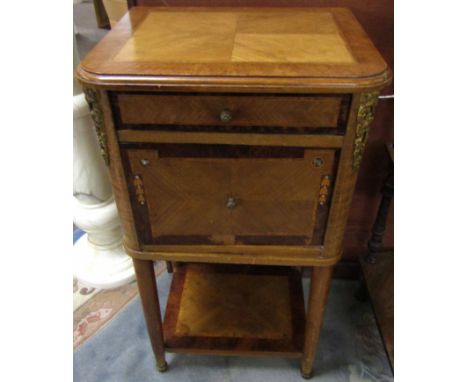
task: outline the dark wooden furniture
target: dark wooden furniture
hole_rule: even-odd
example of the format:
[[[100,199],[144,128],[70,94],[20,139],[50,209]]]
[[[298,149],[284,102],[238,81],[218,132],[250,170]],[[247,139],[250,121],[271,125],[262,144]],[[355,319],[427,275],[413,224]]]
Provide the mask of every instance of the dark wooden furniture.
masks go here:
[[[394,175],[393,170],[393,153],[394,155],[393,144],[387,144],[386,149],[390,163],[388,173],[382,188],[382,196],[380,204],[374,224],[371,237],[368,243],[368,253],[361,258],[361,267],[362,265],[364,287],[372,303],[380,331],[392,369],[394,362],[394,262],[393,251],[381,251],[389,211],[393,198],[394,185],[393,180]]]
[[[93,0],[94,7],[97,25],[100,28],[109,28],[110,26],[109,18],[108,17],[104,6],[102,0]]]
[[[159,370],[166,370],[165,351],[302,357],[302,376],[310,378],[333,267],[340,258],[346,221],[379,90],[392,81],[388,67],[350,11],[344,8],[160,8],[135,6],[83,61],[76,72],[86,89],[104,159],[108,163],[124,233],[125,249],[133,258],[149,334]],[[164,324],[161,317],[152,261],[157,260],[176,262]],[[306,313],[302,300],[300,277],[294,266],[313,267]]]

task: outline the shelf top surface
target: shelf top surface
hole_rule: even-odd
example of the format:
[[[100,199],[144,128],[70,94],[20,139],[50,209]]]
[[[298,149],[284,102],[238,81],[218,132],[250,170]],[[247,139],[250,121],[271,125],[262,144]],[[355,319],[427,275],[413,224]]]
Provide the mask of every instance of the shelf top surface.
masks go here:
[[[345,79],[349,81],[364,79],[387,77],[387,65],[351,12],[345,8],[181,8],[133,7],[88,55],[82,62],[79,69],[89,77],[103,77],[182,76],[287,78],[300,77],[320,79]]]

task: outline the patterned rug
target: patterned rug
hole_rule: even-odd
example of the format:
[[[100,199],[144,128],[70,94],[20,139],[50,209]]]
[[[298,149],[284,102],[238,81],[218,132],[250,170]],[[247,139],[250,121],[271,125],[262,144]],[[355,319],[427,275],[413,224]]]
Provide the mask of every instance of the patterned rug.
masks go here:
[[[119,312],[126,306],[137,296],[138,292],[136,281],[118,288],[108,290],[104,290],[87,287],[74,278],[73,283],[73,307],[74,311],[73,318],[73,346],[75,350],[89,338],[96,333],[102,328]],[[158,275],[165,271],[166,267],[164,262],[154,264],[156,273]],[[82,230],[76,229],[73,234],[74,244],[84,233]]]
[[[77,348],[100,329],[114,316],[132,300],[137,294],[136,282],[111,290],[95,290],[80,286],[79,282],[74,293],[74,300],[83,301],[74,311],[73,334],[73,345],[75,350]],[[75,295],[79,295],[76,299]]]

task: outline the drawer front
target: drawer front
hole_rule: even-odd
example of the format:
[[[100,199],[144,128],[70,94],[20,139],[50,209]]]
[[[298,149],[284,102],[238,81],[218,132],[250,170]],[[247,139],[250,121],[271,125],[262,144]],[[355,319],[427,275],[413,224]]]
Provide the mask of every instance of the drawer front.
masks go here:
[[[122,150],[124,160],[127,166],[129,189],[141,242],[145,244],[284,244],[298,245],[321,244],[334,174],[335,154],[333,150],[306,150],[298,148],[180,145],[157,145],[150,148],[127,148]]]
[[[123,129],[134,128],[147,128],[151,126],[182,127],[198,126],[208,128],[229,129],[229,131],[236,128],[238,132],[254,127],[275,128],[279,131],[283,129],[297,130],[301,132],[308,129],[330,129],[335,132],[344,131],[350,98],[346,95],[311,95],[299,96],[277,95],[213,95],[201,94],[197,95],[141,94],[122,93],[114,95],[113,103],[118,105],[119,127]]]

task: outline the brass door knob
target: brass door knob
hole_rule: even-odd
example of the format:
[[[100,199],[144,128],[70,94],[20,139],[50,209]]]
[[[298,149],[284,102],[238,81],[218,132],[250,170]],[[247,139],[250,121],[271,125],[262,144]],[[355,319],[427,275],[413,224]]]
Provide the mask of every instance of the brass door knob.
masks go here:
[[[221,121],[225,123],[229,122],[233,119],[232,112],[229,110],[226,109],[222,111],[221,112],[219,117]]]
[[[226,202],[226,207],[232,210],[233,209],[237,206],[237,203],[234,197],[228,197],[227,204]]]

